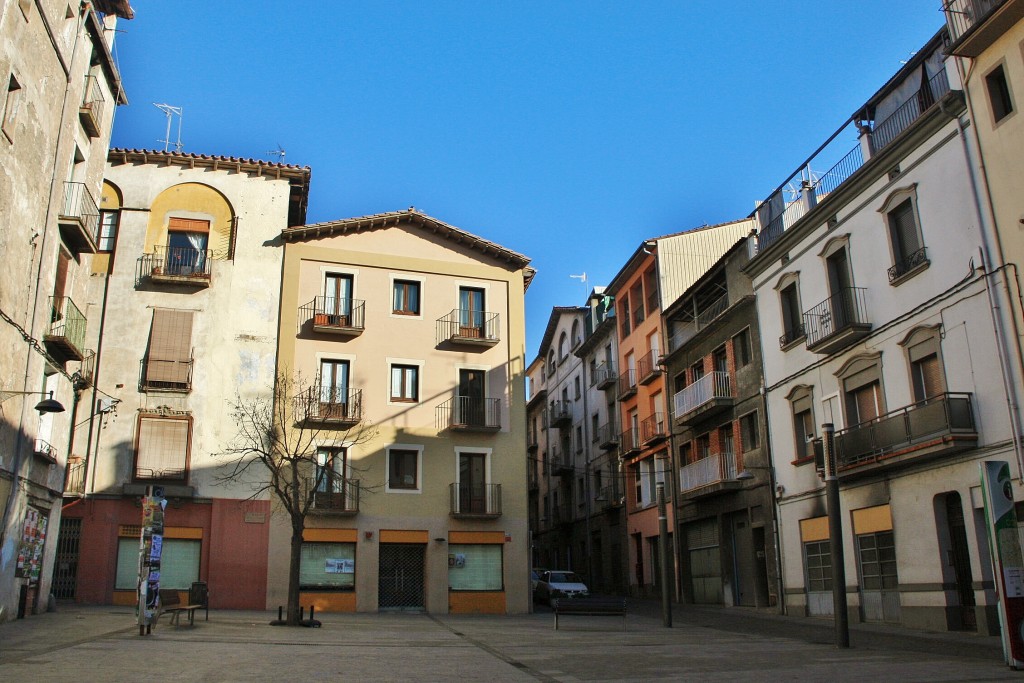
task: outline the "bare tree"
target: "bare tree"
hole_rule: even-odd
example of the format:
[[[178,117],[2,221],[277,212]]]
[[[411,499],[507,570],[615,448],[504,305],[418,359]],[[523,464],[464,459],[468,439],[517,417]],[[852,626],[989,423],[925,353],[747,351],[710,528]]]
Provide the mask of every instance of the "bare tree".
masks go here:
[[[268,491],[273,503],[288,516],[291,529],[290,558],[288,578],[287,625],[300,625],[299,589],[301,553],[306,517],[325,493],[335,495],[340,488],[343,505],[366,486],[347,479],[338,480],[330,467],[320,461],[321,445],[326,440],[347,448],[374,439],[377,428],[361,418],[361,390],[305,383],[300,376],[283,372],[278,374],[272,392],[250,399],[236,398],[232,405],[232,417],[236,426],[235,439],[218,455],[227,462],[227,468],[217,479],[219,483],[249,483],[253,489],[252,499]]]

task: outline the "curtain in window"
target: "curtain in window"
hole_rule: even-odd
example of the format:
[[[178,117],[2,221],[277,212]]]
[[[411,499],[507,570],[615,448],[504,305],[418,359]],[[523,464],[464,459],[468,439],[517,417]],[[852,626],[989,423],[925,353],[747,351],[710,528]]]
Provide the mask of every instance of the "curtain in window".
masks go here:
[[[190,424],[187,419],[172,419],[152,417],[141,417],[139,424],[139,430],[136,475],[141,478],[186,479],[186,470]]]
[[[164,384],[171,388],[188,388],[192,352],[191,337],[193,322],[193,312],[165,309],[154,309],[148,350],[146,360],[146,384],[151,385],[157,383]]]

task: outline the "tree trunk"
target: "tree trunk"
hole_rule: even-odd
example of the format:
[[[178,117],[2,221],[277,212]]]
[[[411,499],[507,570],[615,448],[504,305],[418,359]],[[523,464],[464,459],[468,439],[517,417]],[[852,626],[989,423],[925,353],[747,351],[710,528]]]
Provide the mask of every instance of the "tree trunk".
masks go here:
[[[304,521],[300,518],[297,524],[293,518],[290,551],[290,561],[289,568],[287,609],[286,624],[290,626],[298,626],[300,621],[300,568]]]

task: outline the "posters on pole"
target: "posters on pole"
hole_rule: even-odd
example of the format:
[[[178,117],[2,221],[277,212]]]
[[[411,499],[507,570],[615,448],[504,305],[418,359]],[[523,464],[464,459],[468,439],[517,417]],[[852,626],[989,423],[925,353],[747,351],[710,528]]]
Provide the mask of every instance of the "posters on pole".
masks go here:
[[[29,506],[26,511],[21,540],[19,546],[15,571],[15,576],[19,578],[28,578],[31,584],[38,582],[42,565],[43,554],[48,520],[48,516],[43,512],[35,507]]]
[[[1003,626],[1002,635],[1004,654],[1009,665],[1016,669],[1024,668],[1024,561],[1017,526],[1009,464],[1004,461],[983,461],[981,465],[981,483],[984,496],[986,517],[997,577],[999,594],[999,609]]]
[[[142,502],[142,525],[140,539],[139,574],[138,588],[140,609],[139,620],[140,625],[151,625],[157,616],[161,559],[162,554],[164,526],[164,508],[167,502],[160,496],[145,496]]]

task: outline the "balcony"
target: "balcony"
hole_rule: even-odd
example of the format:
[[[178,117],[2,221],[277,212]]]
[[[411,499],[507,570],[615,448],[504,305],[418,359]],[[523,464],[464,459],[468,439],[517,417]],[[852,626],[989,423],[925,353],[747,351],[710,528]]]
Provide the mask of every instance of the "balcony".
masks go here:
[[[477,518],[492,519],[500,517],[502,513],[501,496],[501,484],[472,484],[450,483],[450,515],[455,518]]]
[[[443,403],[436,408],[437,425],[441,429],[449,429],[457,431],[490,432],[498,432],[501,428],[500,418],[501,408],[501,400],[496,398],[482,398],[457,395]]]
[[[67,467],[64,489],[64,494],[77,495],[84,495],[85,489],[86,462],[82,459],[72,458]]]
[[[622,497],[616,485],[606,485],[601,488],[598,497],[596,501],[602,510],[614,510],[622,506]]]
[[[573,511],[569,504],[560,504],[552,508],[552,523],[556,525],[561,525],[572,524],[575,518]]]
[[[614,422],[609,422],[600,426],[597,431],[596,440],[600,448],[604,450],[609,451],[616,449],[619,444],[619,433],[616,431]]]
[[[84,183],[68,181],[64,183],[64,196],[59,211],[58,222],[62,238],[70,249],[77,253],[96,253],[99,233],[99,210],[96,202]]]
[[[656,412],[641,422],[641,438],[644,447],[649,447],[665,441],[668,437],[668,433],[664,414],[660,412]]]
[[[605,390],[616,386],[617,374],[613,363],[605,362],[597,366],[591,378],[591,386],[601,390]]]
[[[86,348],[83,353],[83,358],[80,364],[78,372],[77,388],[87,388],[92,386],[95,374],[95,368],[96,356],[95,351]]]
[[[971,393],[945,393],[886,414],[873,420],[838,431],[835,435],[836,456],[841,475],[845,480],[857,475],[894,469],[974,448],[978,446],[978,434],[973,415]]]
[[[709,455],[696,461],[683,466],[680,471],[680,498],[691,500],[715,495],[739,489],[743,486],[742,482],[736,480],[737,471],[735,453],[718,453]]]
[[[947,50],[951,54],[974,58],[978,56],[1019,20],[1024,18],[1024,4],[1016,0],[949,0],[943,4],[952,44]]]
[[[186,481],[188,471],[183,462],[181,467],[172,467],[150,468],[142,466],[136,466],[134,480],[143,482],[156,481],[182,483]]]
[[[87,320],[71,299],[67,297],[50,297],[51,322],[43,339],[48,352],[59,362],[66,362],[70,360],[81,361],[84,357],[84,348]]]
[[[572,475],[574,471],[573,461],[569,453],[563,452],[554,447],[549,454],[549,460],[552,473],[559,476],[564,475]]]
[[[317,424],[337,428],[349,428],[362,421],[361,398],[361,389],[323,385],[318,384],[303,391],[294,400],[294,412],[296,424],[305,426]]]
[[[147,356],[140,363],[140,372],[139,391],[143,392],[154,391],[163,391],[187,393],[191,391],[194,359],[170,360],[155,359]]]
[[[357,514],[359,510],[359,495],[360,491],[359,480],[339,477],[330,477],[322,480],[318,483],[315,478],[309,480],[309,487],[317,487],[313,494],[313,504],[310,510],[312,514],[339,516],[352,516]]]
[[[789,329],[785,330],[779,339],[779,344],[781,349],[785,349],[789,346],[801,340],[805,339],[806,336],[803,324],[798,324]]]
[[[727,292],[712,301],[694,300],[693,305],[693,310],[689,310],[685,313],[683,318],[675,323],[675,331],[669,340],[669,352],[673,353],[678,350],[688,341],[709,325],[726,311],[729,305],[729,297]]]
[[[803,314],[807,349],[820,354],[831,354],[843,349],[854,343],[867,335],[871,329],[866,310],[866,290],[862,288],[844,288]]]
[[[637,391],[636,370],[632,369],[628,369],[621,374],[618,379],[618,388],[619,386],[618,400],[623,401],[635,395]]]
[[[537,433],[532,430],[527,433],[527,448],[528,452],[533,453],[537,452],[539,448],[539,442]]]
[[[57,460],[57,449],[43,439],[37,438],[34,444],[34,448],[33,452],[35,456],[51,464],[56,464]]]
[[[625,457],[629,457],[640,452],[640,447],[637,430],[628,429],[621,432],[620,437],[621,456]]]
[[[494,346],[500,341],[499,328],[499,315],[495,313],[465,309],[455,309],[436,321],[437,328],[436,332],[438,345],[444,342],[461,345],[482,346]]]
[[[195,249],[190,247],[172,247],[156,245],[153,254],[143,254],[139,259],[139,280],[147,279],[153,283],[180,285],[199,288],[210,287],[212,275],[212,250]]]
[[[732,386],[728,372],[720,371],[714,371],[705,375],[690,385],[676,393],[673,400],[676,425],[687,425],[731,407],[733,403]]]
[[[314,300],[300,307],[298,318],[300,326],[310,325],[314,332],[344,337],[354,337],[360,335],[364,330],[365,308],[365,301],[357,299],[316,296]]]
[[[99,137],[105,109],[105,102],[97,77],[91,75],[86,78],[84,94],[79,111],[79,118],[84,130],[89,137]]]
[[[645,385],[649,384],[662,374],[662,370],[659,364],[660,357],[658,349],[652,349],[645,354],[638,360],[637,367],[637,372],[639,376],[639,382]]]
[[[888,269],[888,278],[890,283],[896,283],[905,276],[929,264],[926,252],[926,248],[922,247]]]
[[[573,418],[572,406],[570,402],[564,401],[555,401],[551,403],[549,410],[549,418],[551,426],[562,427],[566,427],[571,426]]]
[[[870,136],[872,153],[875,154],[887,146],[901,133],[905,130],[939,99],[950,90],[947,76],[945,71],[941,71],[934,76],[916,93],[911,96],[887,118],[873,127]]]

